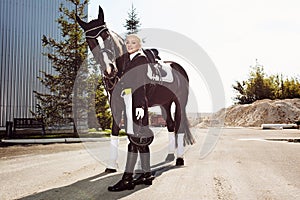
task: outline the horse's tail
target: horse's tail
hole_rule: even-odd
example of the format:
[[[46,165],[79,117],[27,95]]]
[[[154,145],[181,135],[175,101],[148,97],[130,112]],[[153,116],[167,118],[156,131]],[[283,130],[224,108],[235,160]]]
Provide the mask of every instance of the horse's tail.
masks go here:
[[[189,92],[189,78],[184,68],[179,64],[175,62],[171,61],[167,61],[173,69],[181,75],[177,75],[177,79],[181,80],[181,85],[179,85],[180,89],[178,90],[177,97],[177,103],[175,100],[176,109],[179,109],[176,111],[181,113],[179,114],[180,113],[175,114],[175,123],[180,121],[180,126],[178,123],[176,128],[175,126],[175,132],[178,133],[184,133],[184,145],[191,145],[195,143],[195,140],[190,130],[190,127],[186,112],[186,108],[187,100]],[[177,74],[179,74],[178,73],[174,73]]]
[[[184,112],[181,117],[181,122],[182,130],[184,130],[184,145],[193,145],[195,142],[195,140],[190,130],[190,126],[189,122],[187,118],[187,114]]]
[[[178,134],[184,134],[184,145],[191,145],[195,143],[195,140],[190,130],[190,125],[187,117],[186,108],[186,100],[182,100],[182,98],[180,103],[178,100],[178,98],[175,102],[176,109],[175,110],[175,120],[174,118],[175,124],[175,133]]]

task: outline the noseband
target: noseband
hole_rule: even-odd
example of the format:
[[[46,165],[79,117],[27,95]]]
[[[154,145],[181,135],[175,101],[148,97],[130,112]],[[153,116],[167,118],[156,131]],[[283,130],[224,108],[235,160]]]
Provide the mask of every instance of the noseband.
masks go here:
[[[95,27],[85,31],[84,33],[86,34],[86,38],[93,39],[94,39],[98,38],[103,31],[108,31],[108,29],[104,23],[103,25]],[[96,30],[99,29],[98,33],[94,36],[87,35],[87,33],[92,31]]]

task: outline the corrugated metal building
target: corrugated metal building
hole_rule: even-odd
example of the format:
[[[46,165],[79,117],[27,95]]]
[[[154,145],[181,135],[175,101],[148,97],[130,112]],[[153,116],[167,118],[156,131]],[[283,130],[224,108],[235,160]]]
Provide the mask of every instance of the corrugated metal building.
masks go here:
[[[40,74],[40,71],[52,72],[51,64],[42,53],[44,50],[42,46],[42,35],[56,39],[61,39],[60,30],[56,21],[59,15],[58,9],[61,3],[74,10],[74,4],[68,3],[63,0],[0,0],[0,67],[0,126],[4,127],[7,121],[11,121],[15,118],[23,118],[32,117],[30,110],[35,110],[36,100],[32,90],[42,91],[43,87],[37,78]]]

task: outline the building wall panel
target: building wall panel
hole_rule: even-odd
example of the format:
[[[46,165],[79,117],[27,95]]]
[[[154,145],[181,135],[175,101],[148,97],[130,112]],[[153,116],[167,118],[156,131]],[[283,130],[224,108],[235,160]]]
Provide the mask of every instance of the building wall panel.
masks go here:
[[[0,0],[0,6],[0,81],[0,126],[5,126],[6,121],[11,121],[17,117],[32,117],[30,110],[35,110],[36,100],[33,93],[34,90],[40,91],[44,89],[37,77],[41,75],[39,71],[53,72],[51,64],[41,53],[45,51],[42,46],[42,36],[45,35],[58,40],[62,39],[56,19],[60,16],[58,9],[61,2],[73,10],[75,6],[62,0]]]

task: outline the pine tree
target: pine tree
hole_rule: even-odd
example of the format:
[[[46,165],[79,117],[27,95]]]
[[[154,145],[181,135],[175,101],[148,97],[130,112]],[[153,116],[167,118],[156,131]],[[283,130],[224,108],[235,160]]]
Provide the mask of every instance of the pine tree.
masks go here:
[[[102,130],[108,129],[111,127],[112,119],[110,108],[108,102],[108,98],[104,91],[104,87],[101,76],[98,71],[99,70],[94,70],[90,75],[88,79],[88,85],[87,90],[88,90],[87,94],[88,104],[89,109],[88,110],[88,124],[89,128],[97,128],[101,127]]]
[[[47,56],[55,72],[52,74],[42,71],[42,76],[38,77],[41,82],[45,87],[46,91],[34,91],[35,95],[38,100],[38,104],[36,105],[37,111],[34,113],[35,117],[42,118],[47,126],[57,124],[64,123],[64,119],[74,117],[72,111],[72,98],[78,94],[73,92],[74,83],[79,69],[86,72],[88,71],[79,67],[85,67],[85,61],[87,57],[87,46],[83,37],[83,32],[76,21],[75,16],[75,10],[70,10],[62,3],[59,8],[60,16],[57,20],[57,22],[61,30],[62,41],[57,41],[50,37],[43,35],[42,40],[43,45],[47,51],[44,55]],[[66,0],[66,3],[73,3],[77,5],[77,14],[83,17],[85,6],[87,6],[88,0],[83,0],[85,1],[79,5],[79,0]]]
[[[138,28],[141,26],[140,21],[139,17],[138,19],[138,15],[136,9],[135,7],[134,9],[133,3],[131,9],[128,13],[128,19],[126,19],[126,24],[123,26],[126,28],[127,32],[127,34],[131,34],[136,33],[138,32]]]

